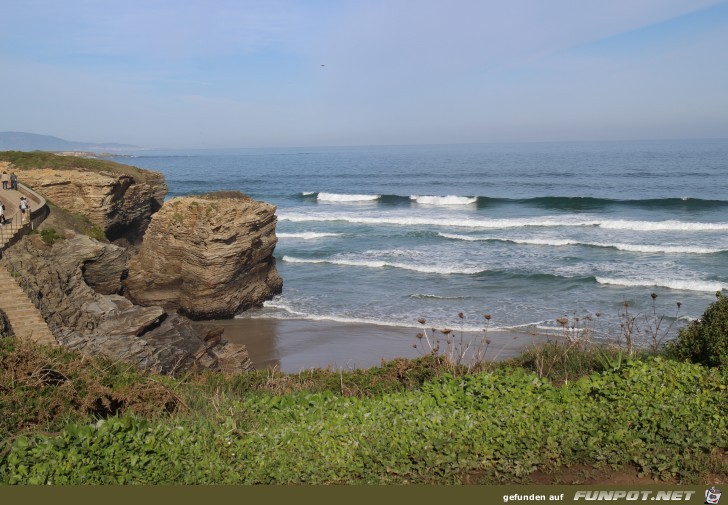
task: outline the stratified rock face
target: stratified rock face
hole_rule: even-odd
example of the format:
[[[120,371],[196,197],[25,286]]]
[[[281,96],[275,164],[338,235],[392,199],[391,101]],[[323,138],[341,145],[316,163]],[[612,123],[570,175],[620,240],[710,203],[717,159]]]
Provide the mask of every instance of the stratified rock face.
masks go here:
[[[49,327],[61,344],[90,355],[103,355],[112,359],[130,362],[142,369],[163,373],[171,373],[192,368],[242,372],[252,366],[245,349],[221,341],[220,335],[200,334],[189,319],[176,315],[168,316],[160,306],[140,307],[118,294],[127,268],[128,254],[125,249],[109,244],[99,242],[85,236],[77,236],[55,242],[52,247],[46,246],[38,236],[28,236],[4,252],[2,263],[21,276],[28,284],[28,290],[41,300],[41,311]]]
[[[193,319],[229,318],[240,312],[259,305],[282,290],[282,281],[277,272],[273,252],[277,239],[275,233],[275,206],[255,200],[238,192],[223,192],[200,196],[177,198],[165,202],[161,210],[154,215],[146,232],[139,252],[130,262],[128,277],[125,282],[126,296],[141,306],[160,305],[170,312],[177,311]]]
[[[110,240],[125,239],[132,243],[138,243],[148,224],[151,214],[161,207],[167,189],[162,173],[142,170],[144,182],[137,181],[129,175],[109,172],[98,172],[82,169],[73,170],[39,169],[26,170],[14,169],[21,182],[28,184],[56,205],[70,211],[82,214],[104,231]]]

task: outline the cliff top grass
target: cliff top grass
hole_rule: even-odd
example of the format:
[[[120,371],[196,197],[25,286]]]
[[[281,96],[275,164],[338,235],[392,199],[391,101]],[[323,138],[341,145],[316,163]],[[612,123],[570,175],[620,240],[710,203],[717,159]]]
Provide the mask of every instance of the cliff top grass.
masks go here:
[[[199,198],[209,199],[213,200],[228,199],[251,200],[251,197],[239,191],[227,190],[218,191],[206,193],[199,195]]]
[[[69,156],[61,156],[50,152],[40,151],[25,152],[17,151],[0,151],[0,161],[6,161],[12,163],[15,167],[26,170],[33,169],[76,170],[80,169],[98,172],[108,172],[122,174],[133,178],[135,182],[147,182],[148,171],[132,166],[122,164],[107,160]]]

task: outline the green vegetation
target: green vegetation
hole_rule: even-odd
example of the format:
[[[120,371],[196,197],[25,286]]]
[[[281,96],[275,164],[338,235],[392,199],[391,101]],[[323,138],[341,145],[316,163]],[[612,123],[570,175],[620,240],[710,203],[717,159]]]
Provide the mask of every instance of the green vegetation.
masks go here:
[[[121,365],[81,358],[67,351],[23,346],[8,338],[1,342],[0,415],[6,446],[0,448],[0,482],[41,484],[164,483],[390,483],[527,482],[534,471],[550,473],[574,464],[606,469],[633,466],[646,476],[690,482],[728,473],[724,449],[728,441],[727,406],[728,376],[719,369],[656,357],[626,360],[615,370],[591,373],[558,385],[518,366],[504,365],[494,370],[457,377],[439,372],[434,359],[399,360],[374,369],[350,372],[314,371],[291,376],[265,371],[230,377],[214,374],[173,378],[141,374]]]
[[[724,367],[728,366],[728,298],[716,292],[717,301],[711,304],[700,319],[693,321],[686,327],[681,330],[677,339],[671,342],[667,351],[679,359],[685,359],[708,366],[715,366]]]
[[[16,151],[2,151],[0,154],[0,161],[5,161],[10,162],[16,167],[20,169],[26,169],[49,168],[58,170],[83,169],[99,172],[104,172],[121,173],[130,176],[137,182],[146,182],[146,175],[145,171],[135,167],[114,162],[107,160],[103,160],[70,156],[60,156],[49,152],[41,151],[24,152]]]
[[[94,224],[86,217],[80,214],[69,211],[57,206],[51,202],[47,201],[50,211],[48,218],[38,227],[42,237],[45,230],[49,230],[45,233],[59,233],[55,230],[69,230],[76,233],[88,236],[97,240],[102,241],[106,241],[106,236],[103,231],[98,225]]]
[[[65,237],[57,232],[54,228],[48,228],[44,229],[41,229],[39,233],[40,233],[43,242],[50,246],[52,246],[56,241],[64,239]]]
[[[209,192],[198,196],[201,198],[208,199],[206,200],[233,199],[248,200],[251,198],[240,191],[234,190],[219,190],[221,191]]]

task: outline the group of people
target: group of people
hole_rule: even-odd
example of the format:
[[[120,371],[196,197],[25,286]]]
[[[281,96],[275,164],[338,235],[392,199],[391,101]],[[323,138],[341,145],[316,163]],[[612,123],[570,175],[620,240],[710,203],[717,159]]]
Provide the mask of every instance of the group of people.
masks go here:
[[[0,181],[4,190],[18,190],[18,179],[14,172],[9,174],[5,170],[0,176]],[[20,211],[21,225],[23,225],[31,220],[29,218],[30,214],[30,204],[27,197],[21,194],[18,207]],[[0,226],[6,224],[7,220],[5,216],[6,208],[3,201],[0,198]]]
[[[6,190],[10,189],[18,191],[17,175],[13,172],[8,175],[7,171],[3,171],[3,172],[0,176],[0,182],[2,182],[2,189]]]
[[[19,209],[21,214],[21,224],[25,224],[29,219],[28,217],[30,213],[30,206],[27,197],[24,195],[20,197]],[[4,203],[0,199],[0,226],[6,224],[5,209]]]

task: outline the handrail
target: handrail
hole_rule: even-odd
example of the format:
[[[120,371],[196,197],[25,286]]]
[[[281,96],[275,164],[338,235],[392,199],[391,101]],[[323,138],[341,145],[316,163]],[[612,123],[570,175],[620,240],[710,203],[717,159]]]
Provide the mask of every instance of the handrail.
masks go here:
[[[27,297],[36,308],[42,313],[43,306],[42,302],[43,296],[41,291],[34,289],[36,287],[31,285],[30,280],[30,276],[23,275],[22,270],[22,260],[20,268],[12,261],[6,261],[6,263],[9,267],[9,273],[16,281],[19,286],[25,293]]]
[[[49,209],[46,201],[44,197],[23,184],[18,183],[18,191],[25,195],[30,202],[27,222],[22,222],[22,214],[20,210],[13,205],[14,211],[10,217],[6,216],[6,224],[0,227],[0,257],[2,257],[4,250],[11,246],[45,220],[49,213]]]

